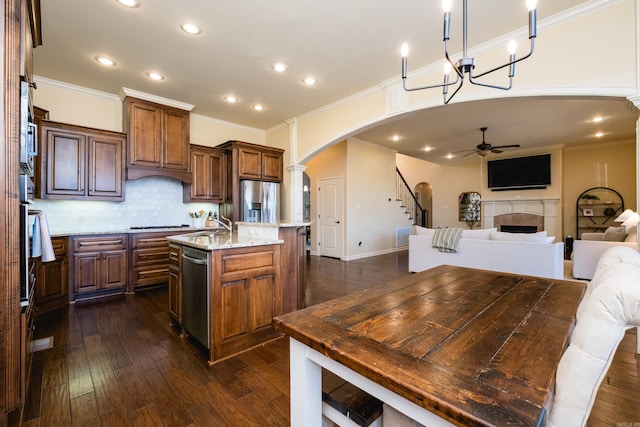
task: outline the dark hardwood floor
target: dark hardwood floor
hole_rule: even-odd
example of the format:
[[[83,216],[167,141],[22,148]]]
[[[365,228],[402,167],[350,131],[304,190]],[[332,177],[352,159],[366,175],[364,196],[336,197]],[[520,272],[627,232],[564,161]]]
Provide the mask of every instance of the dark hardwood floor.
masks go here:
[[[186,339],[181,339],[169,322],[166,287],[90,304],[75,304],[66,309],[40,315],[37,319],[36,339],[52,337],[52,348],[35,352],[27,403],[23,418],[26,426],[289,426],[289,374],[288,340],[283,338],[209,367],[204,352]],[[407,274],[407,251],[346,262],[335,259],[311,256],[308,263],[307,305],[312,305],[359,290],[376,283],[384,283]],[[588,425],[592,427],[610,426],[623,427],[640,425],[640,364],[635,354],[635,329],[624,338],[600,391]]]

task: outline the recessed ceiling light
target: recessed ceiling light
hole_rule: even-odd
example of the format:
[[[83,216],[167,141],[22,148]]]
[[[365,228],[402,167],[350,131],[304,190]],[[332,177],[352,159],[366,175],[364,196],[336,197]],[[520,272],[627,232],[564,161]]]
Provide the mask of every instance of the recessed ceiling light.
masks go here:
[[[314,77],[307,77],[303,79],[303,83],[306,85],[310,86],[314,85],[317,81]]]
[[[595,123],[601,122],[604,118],[601,116],[596,116],[592,118],[591,121]]]
[[[134,8],[134,7],[138,7],[140,5],[140,1],[138,0],[116,0],[118,3],[124,6]]]
[[[391,139],[392,139],[392,141],[396,142],[400,140],[401,139],[399,135],[393,135]]]
[[[599,137],[598,138],[603,136],[605,134],[602,132],[598,132],[594,134],[595,137]]]
[[[187,33],[196,35],[201,33],[202,30],[195,24],[191,22],[182,22],[181,21],[180,26],[183,31]]]
[[[261,111],[265,110],[265,107],[264,106],[260,104],[257,104],[252,107],[252,108],[257,111]]]
[[[110,66],[108,67],[114,66],[116,65],[115,61],[114,61],[111,59],[104,56],[96,56],[95,59],[96,61],[105,66]]]
[[[158,81],[164,79],[164,75],[163,77],[161,74],[154,72],[148,72],[147,75],[150,79]]]
[[[426,152],[430,152],[432,149],[432,147],[428,146],[427,146],[422,149]]]
[[[451,159],[455,157],[452,153],[450,153],[446,155],[446,157],[447,159]]]
[[[232,95],[228,95],[224,97],[224,100],[228,102],[229,103],[234,103],[238,102],[238,98]]]
[[[286,64],[282,63],[277,63],[273,64],[273,69],[277,72],[284,72],[288,68]]]

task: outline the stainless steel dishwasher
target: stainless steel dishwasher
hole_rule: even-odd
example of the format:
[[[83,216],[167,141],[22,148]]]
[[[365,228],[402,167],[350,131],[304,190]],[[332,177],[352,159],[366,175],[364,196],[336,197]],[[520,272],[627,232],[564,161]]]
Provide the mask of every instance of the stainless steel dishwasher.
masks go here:
[[[208,348],[210,348],[210,318],[209,295],[209,260],[210,252],[187,247],[183,247],[183,260],[182,283],[183,293],[182,308],[183,326],[191,335]]]

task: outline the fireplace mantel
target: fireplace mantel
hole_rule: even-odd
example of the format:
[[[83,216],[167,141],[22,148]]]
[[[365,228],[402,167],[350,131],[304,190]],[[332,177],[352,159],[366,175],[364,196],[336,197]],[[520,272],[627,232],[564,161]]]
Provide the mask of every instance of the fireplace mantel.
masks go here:
[[[548,236],[556,236],[556,241],[562,241],[561,230],[561,206],[559,198],[547,198],[525,199],[518,198],[514,199],[501,199],[491,200],[481,199],[482,206],[483,226],[486,228],[494,228],[494,218],[500,215],[518,213],[523,213],[542,216],[544,219],[544,228]]]

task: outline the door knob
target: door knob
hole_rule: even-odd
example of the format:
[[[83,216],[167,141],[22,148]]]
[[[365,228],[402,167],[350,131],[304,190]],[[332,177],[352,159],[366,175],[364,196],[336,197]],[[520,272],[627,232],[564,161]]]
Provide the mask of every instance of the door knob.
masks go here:
[[[337,224],[338,224],[341,222],[338,220],[334,222]]]

